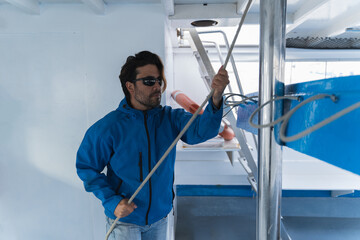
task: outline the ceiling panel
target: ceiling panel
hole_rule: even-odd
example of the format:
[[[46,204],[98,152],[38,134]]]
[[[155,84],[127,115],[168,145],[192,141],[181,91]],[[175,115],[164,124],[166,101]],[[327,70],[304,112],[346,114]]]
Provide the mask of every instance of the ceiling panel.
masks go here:
[[[344,36],[345,29],[353,27],[360,26],[360,0],[287,0],[287,38],[306,37],[325,37]],[[188,22],[205,16],[210,19],[214,18],[221,23],[220,27],[236,25],[241,16],[237,13],[236,4],[245,0],[166,0],[170,4],[174,3],[175,5],[175,10],[179,10],[176,6],[190,6],[188,10],[184,11],[180,14],[180,11],[176,12],[170,19],[173,23],[183,21]],[[28,0],[0,0],[0,5],[9,4],[8,1],[13,3],[20,11],[38,13],[37,1],[40,5],[53,3],[62,4],[71,4],[73,3],[82,4],[85,0],[32,0],[34,4],[30,5],[26,4]],[[253,4],[245,21],[245,25],[259,24],[260,0],[253,0]],[[112,4],[129,4],[134,3],[161,4],[165,0],[104,0],[105,8],[110,8]],[[356,29],[346,36],[353,36],[360,37],[360,29]],[[192,4],[196,5],[198,10],[190,12]],[[215,7],[202,7],[206,3]],[[172,25],[176,29],[176,23]],[[18,2],[22,3],[19,8]],[[98,14],[95,10],[93,14]],[[41,10],[39,15],[41,16]],[[104,11],[99,12],[104,13]]]
[[[177,4],[206,4],[211,4],[228,3],[235,3],[238,1],[236,0],[221,0],[223,1],[217,0],[174,0],[174,3]]]

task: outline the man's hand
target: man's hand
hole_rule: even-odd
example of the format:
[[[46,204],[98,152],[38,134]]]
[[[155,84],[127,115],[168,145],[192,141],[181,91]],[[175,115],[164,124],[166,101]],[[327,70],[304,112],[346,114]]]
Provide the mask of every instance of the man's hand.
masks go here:
[[[119,218],[122,218],[127,216],[133,212],[137,207],[133,202],[130,204],[128,204],[128,199],[123,198],[117,206],[114,212],[114,215]]]
[[[214,77],[211,86],[211,88],[214,89],[214,93],[212,97],[213,102],[216,107],[218,108],[222,107],[220,105],[222,98],[222,97],[224,90],[229,83],[229,79],[227,71],[221,67],[218,72]]]

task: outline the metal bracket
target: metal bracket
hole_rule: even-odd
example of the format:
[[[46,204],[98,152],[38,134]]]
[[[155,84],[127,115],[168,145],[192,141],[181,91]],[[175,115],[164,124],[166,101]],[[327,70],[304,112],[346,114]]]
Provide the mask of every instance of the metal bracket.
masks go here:
[[[242,166],[248,175],[247,178],[254,191],[257,193],[257,182],[255,178],[251,169],[250,169],[247,161],[246,158],[242,157],[241,157],[237,159],[239,160],[239,161]]]
[[[331,197],[336,197],[349,194],[354,193],[354,190],[334,190],[332,191],[331,192]]]
[[[226,151],[226,153],[230,161],[232,166],[233,166],[234,152],[235,151]]]

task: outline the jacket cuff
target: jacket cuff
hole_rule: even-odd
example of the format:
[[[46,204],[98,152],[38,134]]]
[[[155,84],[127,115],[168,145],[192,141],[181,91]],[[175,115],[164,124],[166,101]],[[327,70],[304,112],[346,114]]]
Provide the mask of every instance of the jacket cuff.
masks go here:
[[[223,109],[223,107],[224,97],[222,97],[220,104],[220,108],[217,108],[213,102],[212,96],[209,100],[209,103],[211,107],[212,112],[215,113],[218,111]]]
[[[106,200],[107,201],[103,203],[104,208],[110,213],[114,215],[115,217],[114,212],[117,206],[123,198],[122,196],[118,195],[114,195],[114,196]]]

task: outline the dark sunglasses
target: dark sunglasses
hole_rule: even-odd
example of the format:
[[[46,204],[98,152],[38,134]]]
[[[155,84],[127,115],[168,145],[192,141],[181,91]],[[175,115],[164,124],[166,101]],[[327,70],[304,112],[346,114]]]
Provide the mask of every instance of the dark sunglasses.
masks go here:
[[[133,80],[133,82],[140,81],[142,81],[144,85],[149,86],[154,86],[157,81],[161,87],[162,86],[163,80],[160,76],[156,78],[152,76],[148,76],[146,77]]]

